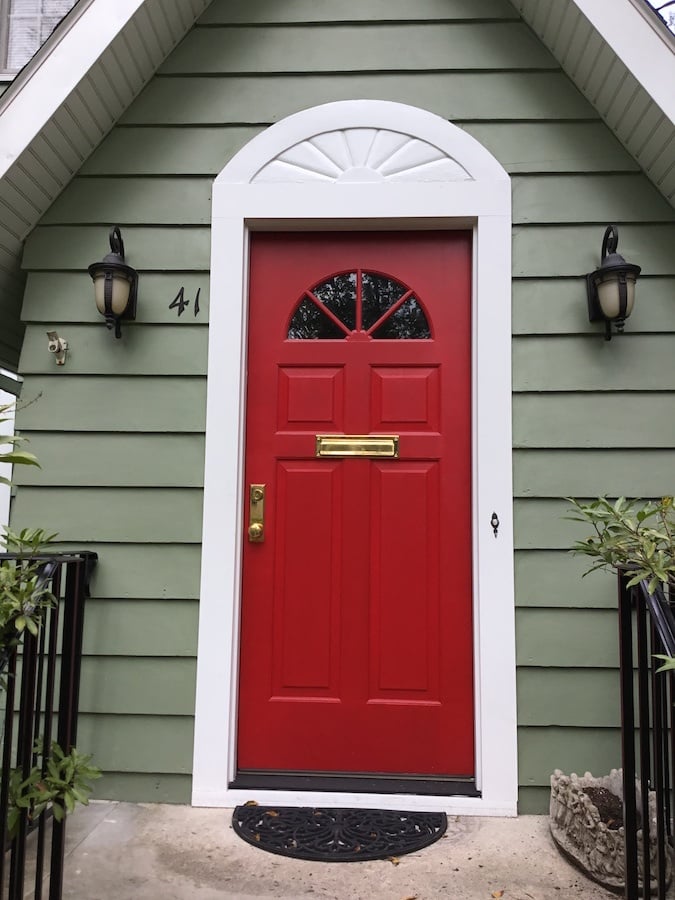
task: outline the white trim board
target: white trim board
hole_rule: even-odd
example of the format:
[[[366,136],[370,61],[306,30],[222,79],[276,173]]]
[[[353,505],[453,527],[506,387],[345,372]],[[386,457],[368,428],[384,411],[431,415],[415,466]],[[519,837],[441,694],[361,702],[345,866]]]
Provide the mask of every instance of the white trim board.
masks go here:
[[[0,388],[0,406],[12,405],[3,415],[5,422],[0,422],[0,436],[11,436],[14,432],[16,396]],[[3,528],[9,524],[9,518],[11,494],[11,486],[0,482],[0,528]],[[0,463],[0,475],[11,480],[12,474],[12,465],[8,463]],[[8,452],[11,445],[3,445],[3,451]]]
[[[207,806],[231,806],[252,798],[260,802],[443,809],[455,814],[516,815],[517,769],[511,458],[511,193],[508,175],[484,147],[460,129],[425,111],[396,103],[362,100],[330,103],[288,117],[253,139],[224,169],[214,184],[213,205],[205,489],[192,804]],[[481,798],[287,791],[233,791],[227,787],[234,775],[243,504],[243,463],[248,237],[251,230],[460,228],[472,227],[474,248],[472,389],[474,612],[477,778]],[[496,511],[500,519],[499,535],[496,540],[489,520]],[[342,140],[348,149],[336,159],[335,148]]]

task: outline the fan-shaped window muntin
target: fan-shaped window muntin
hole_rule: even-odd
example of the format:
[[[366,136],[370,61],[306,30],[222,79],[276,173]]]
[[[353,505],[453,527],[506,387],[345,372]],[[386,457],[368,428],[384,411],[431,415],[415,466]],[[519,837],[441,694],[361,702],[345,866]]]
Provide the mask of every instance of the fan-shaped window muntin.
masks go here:
[[[348,340],[358,335],[358,339],[393,340],[431,339],[431,331],[426,314],[412,289],[383,273],[359,270],[338,273],[322,280],[304,293],[293,312],[286,337],[291,340],[342,339]]]

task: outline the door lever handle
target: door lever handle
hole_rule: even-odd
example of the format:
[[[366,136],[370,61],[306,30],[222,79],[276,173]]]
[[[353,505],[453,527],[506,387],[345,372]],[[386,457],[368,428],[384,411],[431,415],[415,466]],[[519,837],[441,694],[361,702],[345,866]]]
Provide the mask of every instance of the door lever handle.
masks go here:
[[[265,484],[251,484],[249,488],[249,517],[248,538],[250,542],[264,542],[264,520]]]

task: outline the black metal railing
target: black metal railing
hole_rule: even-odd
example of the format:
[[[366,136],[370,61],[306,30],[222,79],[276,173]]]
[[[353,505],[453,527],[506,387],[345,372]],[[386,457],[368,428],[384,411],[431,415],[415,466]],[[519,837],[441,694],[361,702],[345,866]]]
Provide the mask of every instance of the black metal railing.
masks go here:
[[[34,881],[34,899],[41,900],[47,873],[49,877],[48,900],[61,900],[62,891],[66,820],[58,821],[46,811],[32,823],[29,809],[21,809],[16,828],[9,835],[8,816],[12,803],[11,780],[19,778],[26,780],[36,764],[46,766],[49,748],[54,739],[67,755],[76,744],[84,612],[90,574],[98,557],[91,551],[65,554],[47,554],[32,558],[39,566],[39,587],[51,591],[55,601],[42,610],[37,637],[25,628],[20,644],[5,651],[2,661],[5,689],[0,696],[4,701],[4,730],[0,743],[2,766],[0,782],[0,897],[16,900],[23,898],[28,880]],[[21,559],[11,554],[0,554],[0,561]]]
[[[649,594],[646,581],[627,589],[627,576],[619,574],[620,675],[621,679],[622,747],[625,847],[625,898],[629,900],[652,894],[662,900],[666,898],[673,840],[673,789],[675,785],[675,734],[672,703],[675,699],[675,680],[672,671],[656,672],[662,663],[655,655],[675,656],[675,618],[669,599],[660,588]],[[649,886],[643,894],[642,885]]]

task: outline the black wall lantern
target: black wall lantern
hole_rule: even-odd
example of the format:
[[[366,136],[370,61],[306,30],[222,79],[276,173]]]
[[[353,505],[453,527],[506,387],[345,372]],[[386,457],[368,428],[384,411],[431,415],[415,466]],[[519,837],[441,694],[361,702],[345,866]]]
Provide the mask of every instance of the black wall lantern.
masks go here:
[[[591,322],[605,321],[605,340],[611,340],[613,323],[617,333],[623,332],[625,319],[629,317],[633,309],[636,280],[641,271],[641,267],[626,262],[624,258],[616,252],[618,243],[618,228],[613,224],[605,229],[601,253],[601,264],[596,270],[586,276],[589,318]]]
[[[115,328],[115,338],[121,338],[121,320],[135,321],[137,296],[138,274],[136,270],[125,264],[124,245],[119,226],[114,226],[110,231],[109,239],[111,251],[99,262],[91,264],[87,269],[95,285],[95,298],[97,309],[105,318],[107,329]]]

